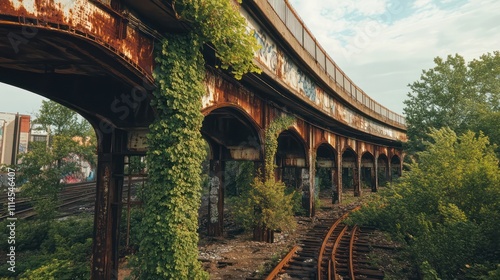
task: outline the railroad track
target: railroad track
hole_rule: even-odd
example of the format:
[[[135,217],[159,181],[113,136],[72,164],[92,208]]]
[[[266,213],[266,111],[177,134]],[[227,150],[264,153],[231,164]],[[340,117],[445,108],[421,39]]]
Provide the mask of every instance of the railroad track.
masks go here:
[[[384,273],[373,267],[371,265],[367,258],[370,248],[368,237],[369,230],[360,228],[356,226],[352,227],[347,226],[343,222],[348,216],[350,212],[357,210],[356,208],[336,219],[323,219],[307,233],[306,237],[302,238],[297,246],[294,246],[292,249],[265,279],[267,280],[280,279],[316,279],[320,280],[359,279],[384,279]]]
[[[95,197],[95,182],[85,182],[81,183],[69,184],[64,186],[59,195],[59,202],[56,209],[66,206],[84,201],[91,199]],[[37,215],[33,208],[32,202],[29,198],[16,195],[15,208],[15,217],[19,219],[27,219]],[[8,217],[7,199],[1,199],[2,210],[0,213],[0,222]]]
[[[72,205],[76,205],[85,203],[89,203],[93,204],[95,200],[95,182],[85,182],[81,183],[69,184],[63,188],[59,194],[59,202],[56,208],[59,209]],[[28,198],[16,196],[15,213],[15,217],[18,219],[27,219],[38,215],[32,206],[32,201]],[[8,217],[7,199],[2,199],[0,202],[2,206],[0,214],[0,221],[2,221]],[[123,188],[124,194],[127,190],[127,188]],[[67,213],[60,216],[72,215]],[[127,182],[123,185],[126,186]]]

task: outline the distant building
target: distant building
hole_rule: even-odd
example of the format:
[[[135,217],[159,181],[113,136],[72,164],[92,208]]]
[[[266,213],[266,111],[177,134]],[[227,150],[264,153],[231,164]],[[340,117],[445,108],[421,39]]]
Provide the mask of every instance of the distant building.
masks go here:
[[[9,165],[17,163],[19,154],[27,152],[30,132],[30,115],[25,115],[10,113],[4,113],[0,112],[0,164],[4,164]]]
[[[45,142],[46,144],[48,135],[47,131],[42,128],[41,125],[32,124],[34,125],[31,127],[30,136],[30,142]]]

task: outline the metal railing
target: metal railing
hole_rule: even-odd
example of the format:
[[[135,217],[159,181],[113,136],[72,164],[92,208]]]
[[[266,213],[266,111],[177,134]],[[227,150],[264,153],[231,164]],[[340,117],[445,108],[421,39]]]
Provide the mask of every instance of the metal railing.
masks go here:
[[[304,23],[287,0],[268,0],[268,2],[274,10],[276,14],[286,26],[295,38],[300,44],[315,60],[319,65],[333,81],[344,90],[345,94],[349,97],[353,103],[357,103],[369,109],[379,115],[384,119],[389,120],[401,125],[406,125],[405,118],[398,114],[391,111],[371,98],[362,90],[353,83],[349,78],[336,64],[332,59],[319,44],[311,32],[307,28]]]

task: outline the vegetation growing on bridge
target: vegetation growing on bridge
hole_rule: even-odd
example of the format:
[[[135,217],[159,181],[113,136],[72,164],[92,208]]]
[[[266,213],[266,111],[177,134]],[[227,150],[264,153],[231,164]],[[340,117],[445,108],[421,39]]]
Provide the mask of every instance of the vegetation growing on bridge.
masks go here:
[[[208,274],[203,271],[198,260],[197,212],[200,205],[201,179],[200,180],[201,164],[205,155],[204,143],[200,131],[204,115],[200,113],[201,99],[204,94],[205,62],[201,51],[208,43],[216,48],[216,55],[221,61],[221,68],[230,70],[237,78],[250,71],[259,71],[253,63],[254,53],[257,49],[257,43],[253,36],[246,31],[245,21],[231,1],[209,0],[182,0],[173,2],[179,18],[190,23],[191,30],[185,34],[167,35],[160,48],[156,60],[155,79],[159,88],[154,93],[155,100],[151,103],[156,109],[158,115],[157,119],[150,127],[148,138],[148,159],[149,185],[144,191],[144,216],[142,220],[140,249],[137,258],[135,274],[141,279],[208,279]]]

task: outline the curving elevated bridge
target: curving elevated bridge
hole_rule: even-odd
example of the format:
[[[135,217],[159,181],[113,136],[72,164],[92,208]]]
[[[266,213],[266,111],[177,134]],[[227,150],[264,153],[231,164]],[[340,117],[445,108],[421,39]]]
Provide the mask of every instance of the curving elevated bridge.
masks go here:
[[[343,192],[350,191],[359,196],[364,191],[376,191],[380,184],[400,175],[403,157],[402,142],[406,141],[406,129],[403,117],[389,110],[372,99],[353,83],[326,53],[286,0],[244,0],[239,9],[262,47],[255,55],[255,61],[262,70],[262,74],[247,74],[239,81],[214,66],[214,51],[206,50],[206,92],[201,110],[205,116],[202,133],[210,147],[210,175],[219,183],[211,185],[209,234],[221,236],[223,229],[224,189],[219,187],[224,179],[224,166],[227,161],[239,160],[254,161],[257,166],[263,162],[263,147],[264,131],[271,121],[281,115],[292,115],[296,120],[295,125],[279,134],[276,175],[289,186],[302,190],[304,207],[309,215],[314,215],[315,173],[321,169],[328,174],[332,191],[332,202],[341,202]],[[99,139],[92,275],[93,279],[110,279],[116,277],[118,262],[119,219],[123,206],[121,191],[130,158],[144,155],[147,148],[145,137],[149,124],[155,119],[155,113],[150,105],[151,91],[155,88],[153,78],[155,44],[168,32],[187,32],[189,26],[175,17],[171,0],[52,0],[42,1],[0,0],[0,82],[10,84],[46,97],[74,109],[93,124]]]

